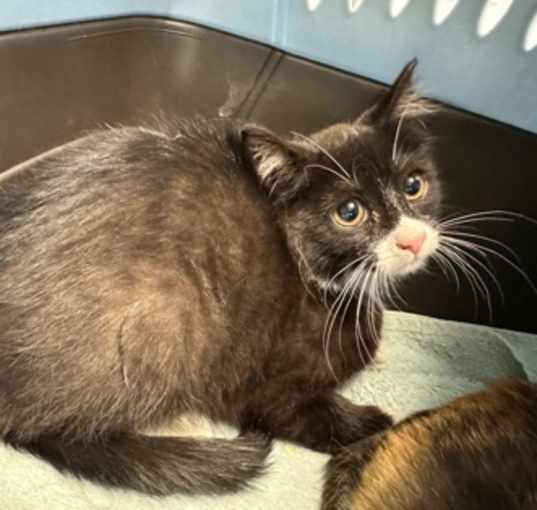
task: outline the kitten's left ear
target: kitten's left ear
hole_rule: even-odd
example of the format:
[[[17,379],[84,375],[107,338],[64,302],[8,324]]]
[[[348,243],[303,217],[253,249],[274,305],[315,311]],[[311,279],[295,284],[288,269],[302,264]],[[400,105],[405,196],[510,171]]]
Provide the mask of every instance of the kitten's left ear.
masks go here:
[[[414,72],[418,62],[415,57],[402,70],[391,87],[376,104],[364,113],[358,120],[359,122],[380,123],[387,123],[398,122],[404,115],[404,119],[421,118],[437,111],[435,105],[420,96],[414,88],[413,79]]]
[[[292,140],[285,139],[266,129],[253,125],[244,127],[241,131],[242,144],[255,170],[260,183],[268,193],[276,195],[281,199],[288,198],[297,192],[306,179],[306,173],[303,169],[307,161],[309,151],[303,145]]]

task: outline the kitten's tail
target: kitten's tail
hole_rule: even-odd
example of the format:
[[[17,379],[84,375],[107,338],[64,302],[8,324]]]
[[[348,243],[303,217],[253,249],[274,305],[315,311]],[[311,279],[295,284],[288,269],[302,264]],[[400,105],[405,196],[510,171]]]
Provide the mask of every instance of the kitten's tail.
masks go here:
[[[215,493],[232,492],[247,486],[252,479],[263,472],[266,458],[271,450],[270,440],[264,436],[256,434],[246,434],[233,439],[166,437],[158,437],[139,435],[128,435],[86,444],[75,442],[63,442],[56,438],[40,439],[31,444],[25,444],[24,448],[52,463],[57,469],[110,486],[132,489],[155,495],[166,495],[176,493]]]

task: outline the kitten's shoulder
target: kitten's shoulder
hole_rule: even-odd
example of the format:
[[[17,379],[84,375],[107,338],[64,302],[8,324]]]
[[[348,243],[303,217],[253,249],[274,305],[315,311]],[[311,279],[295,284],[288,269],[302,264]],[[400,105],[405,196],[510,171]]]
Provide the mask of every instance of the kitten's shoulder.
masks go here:
[[[73,189],[76,182],[91,179],[95,185],[99,185],[98,177],[116,182],[118,178],[145,177],[163,182],[173,174],[193,167],[203,169],[206,175],[232,174],[239,166],[246,166],[241,149],[239,129],[233,121],[226,119],[209,119],[199,117],[192,119],[160,119],[144,126],[107,126],[88,132],[83,136],[40,154],[0,174],[0,186],[16,196],[18,188],[22,187],[25,193],[45,183],[56,185],[63,179],[70,179],[69,189]]]
[[[233,121],[226,119],[206,119],[199,117],[190,120],[180,119],[154,122],[150,125],[133,127],[108,126],[92,131],[81,137],[39,155],[10,169],[0,176],[0,217],[4,223],[15,216],[27,216],[35,209],[66,202],[76,196],[78,203],[95,203],[103,199],[110,203],[121,202],[125,203],[158,196],[179,185],[182,196],[190,189],[198,193],[200,188],[211,189],[216,182],[225,182],[228,189],[233,181],[251,179],[248,164],[242,153],[239,128]]]

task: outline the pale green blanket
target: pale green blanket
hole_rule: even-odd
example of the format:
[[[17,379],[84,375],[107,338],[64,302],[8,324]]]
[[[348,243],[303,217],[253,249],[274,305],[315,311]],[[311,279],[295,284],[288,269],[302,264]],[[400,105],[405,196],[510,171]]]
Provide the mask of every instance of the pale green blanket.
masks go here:
[[[537,336],[439,320],[407,314],[390,312],[387,316],[378,362],[359,376],[342,391],[357,402],[377,404],[398,418],[420,409],[438,405],[455,396],[480,388],[485,384],[501,376],[516,376],[537,379]],[[106,509],[123,510],[313,510],[318,508],[322,482],[322,470],[327,457],[283,442],[277,442],[271,456],[272,464],[267,475],[258,480],[254,489],[236,495],[217,498],[174,496],[160,499],[147,497],[133,492],[107,489],[60,474],[43,461],[0,445],[0,510],[18,510],[35,509],[58,510]],[[229,430],[214,428],[213,434],[230,434]]]

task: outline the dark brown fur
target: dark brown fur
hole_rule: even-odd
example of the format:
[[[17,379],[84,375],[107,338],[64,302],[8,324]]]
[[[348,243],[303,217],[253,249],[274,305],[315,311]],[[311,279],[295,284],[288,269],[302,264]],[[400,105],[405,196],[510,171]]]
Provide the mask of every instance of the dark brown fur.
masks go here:
[[[437,410],[419,413],[405,420],[391,429],[380,433],[347,448],[329,462],[322,510],[532,510],[537,508],[537,385],[519,380],[509,380],[497,384],[485,391],[462,397]]]
[[[321,338],[327,312],[317,285],[393,227],[402,206],[411,215],[433,214],[439,201],[433,178],[430,199],[413,209],[398,197],[398,205],[387,206],[381,198],[384,191],[399,186],[401,169],[391,162],[392,141],[402,106],[410,107],[400,143],[409,169],[414,162],[431,173],[426,132],[412,120],[420,101],[411,95],[410,82],[413,65],[406,69],[390,93],[357,122],[333,127],[313,136],[359,175],[382,219],[352,239],[340,236],[327,221],[327,211],[349,192],[332,174],[303,170],[304,161],[333,165],[323,153],[300,139],[283,139],[263,129],[225,120],[182,122],[157,131],[132,128],[99,131],[40,158],[3,177],[0,189],[0,437],[15,447],[28,449],[66,471],[107,484],[161,494],[176,492],[217,492],[237,489],[261,471],[270,446],[266,436],[284,437],[320,451],[331,452],[388,426],[392,420],[376,407],[359,407],[334,394],[335,387],[361,369],[374,355],[382,315],[379,307],[370,323],[361,312],[362,347],[356,345],[354,317],[342,322],[341,337],[332,339],[325,353]],[[243,435],[231,440],[143,436],[142,431],[181,417],[188,412],[240,426]],[[269,162],[271,174],[260,176]]]

